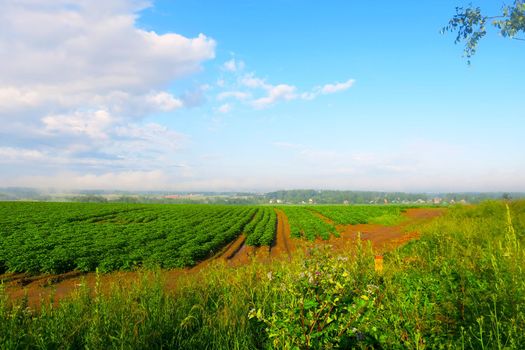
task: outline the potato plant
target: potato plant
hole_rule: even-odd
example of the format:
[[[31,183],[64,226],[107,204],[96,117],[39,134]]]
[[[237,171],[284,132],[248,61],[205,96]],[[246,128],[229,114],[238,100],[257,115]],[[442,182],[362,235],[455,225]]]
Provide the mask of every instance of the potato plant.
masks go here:
[[[276,230],[277,221],[277,217],[275,212],[273,208],[269,207],[265,207],[259,209],[257,214],[244,231],[247,235],[246,243],[249,245],[256,246],[266,245],[267,246],[271,245],[274,239]]]
[[[337,232],[334,226],[326,222],[325,222],[306,207],[294,206],[281,207],[285,213],[289,220],[291,235],[298,238],[303,237],[309,240],[313,240],[318,237],[327,240],[330,236],[330,234],[337,235]]]
[[[311,210],[320,214],[331,220],[337,224],[345,225],[366,224],[370,223],[375,224],[393,225],[397,224],[403,220],[401,213],[406,209],[399,206],[317,206],[313,207],[309,207]]]
[[[158,205],[76,203],[39,203],[5,202],[0,204],[0,272],[61,273],[76,269],[84,271],[94,271],[97,267],[102,271],[129,269],[140,266],[159,266],[165,268],[190,266],[216,253],[225,245],[237,237],[252,219],[258,208],[251,206]],[[264,225],[263,233],[256,244],[267,244],[270,233]],[[255,220],[255,226],[260,224]]]

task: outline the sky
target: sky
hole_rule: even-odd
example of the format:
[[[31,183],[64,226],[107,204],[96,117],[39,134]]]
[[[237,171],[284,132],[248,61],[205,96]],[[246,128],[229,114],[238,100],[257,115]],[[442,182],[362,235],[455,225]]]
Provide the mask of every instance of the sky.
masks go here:
[[[425,192],[482,191],[525,191],[525,135],[524,80],[525,43],[502,38],[493,30],[482,42],[470,66],[462,56],[464,47],[454,44],[454,34],[439,34],[457,6],[469,4],[459,1],[402,1],[224,0],[162,0],[152,1],[120,0],[0,0],[0,187],[26,187],[68,189],[203,191],[266,191],[301,188]],[[488,14],[499,13],[499,1],[481,0],[473,2]]]

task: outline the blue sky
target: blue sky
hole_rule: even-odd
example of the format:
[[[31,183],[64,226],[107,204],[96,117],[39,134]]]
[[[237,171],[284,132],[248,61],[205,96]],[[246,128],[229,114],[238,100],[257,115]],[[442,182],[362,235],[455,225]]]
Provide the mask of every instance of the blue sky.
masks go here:
[[[493,31],[482,41],[470,67],[462,56],[462,46],[453,44],[454,34],[440,35],[440,31],[461,1],[389,2],[340,1],[322,2],[290,0],[258,1],[157,1],[146,3],[128,0],[93,1],[23,1],[5,1],[0,21],[7,24],[0,36],[2,55],[0,85],[0,185],[91,189],[242,190],[262,191],[301,188],[406,191],[525,191],[525,150],[523,95],[525,44],[501,38]],[[497,13],[499,5],[492,1],[476,1],[486,13]]]

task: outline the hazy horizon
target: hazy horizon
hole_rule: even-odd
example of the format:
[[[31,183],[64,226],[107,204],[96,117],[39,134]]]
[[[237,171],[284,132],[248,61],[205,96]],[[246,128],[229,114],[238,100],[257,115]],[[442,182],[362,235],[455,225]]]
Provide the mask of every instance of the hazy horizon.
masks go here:
[[[103,2],[62,0],[58,1],[10,0],[1,2],[0,69],[0,187],[59,188],[64,190],[189,191],[237,191],[266,192],[285,189],[327,189],[421,193],[456,192],[525,192],[525,115],[522,84],[525,74],[521,67],[525,57],[524,44],[492,34],[483,39],[470,67],[462,56],[462,45],[454,45],[454,35],[438,34],[462,1],[356,3],[339,1],[329,4],[282,1],[249,2],[108,0]],[[488,13],[498,13],[498,4],[485,0],[476,2]]]
[[[210,190],[172,190],[168,189],[152,190],[137,190],[99,189],[90,189],[72,188],[68,189],[52,187],[47,188],[27,187],[0,187],[0,194],[15,194],[19,192],[31,191],[43,195],[56,195],[101,194],[110,195],[119,194],[132,195],[153,194],[157,195],[174,194],[204,194],[206,193],[215,195],[228,194],[239,194],[264,195],[272,193],[283,192],[305,191],[328,192],[371,193],[395,194],[397,193],[411,195],[449,195],[453,194],[464,195],[478,195],[499,196],[506,194],[514,198],[513,195],[518,195],[515,198],[525,197],[525,192],[517,191],[486,191],[482,192],[476,191],[390,191],[372,190],[346,189],[324,188],[326,189],[314,188],[291,188],[271,189],[262,191],[260,190],[245,190],[247,191],[233,190],[218,191]]]

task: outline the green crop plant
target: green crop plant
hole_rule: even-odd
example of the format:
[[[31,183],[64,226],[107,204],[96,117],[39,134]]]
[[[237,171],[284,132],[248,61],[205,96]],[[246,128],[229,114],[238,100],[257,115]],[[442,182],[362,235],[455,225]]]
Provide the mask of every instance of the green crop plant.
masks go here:
[[[244,206],[154,205],[73,203],[0,203],[0,272],[61,273],[73,270],[93,271],[97,268],[104,272],[122,269],[132,269],[142,266],[159,266],[165,268],[190,266],[218,252],[222,247],[236,238],[252,218],[257,208]]]
[[[317,206],[309,207],[311,210],[320,214],[337,224],[345,225],[368,224],[376,224],[392,226],[400,223],[405,219],[400,215],[407,208],[399,206],[372,206]]]
[[[259,209],[258,214],[254,218],[247,226],[244,232],[247,234],[246,244],[253,246],[270,246],[274,240],[275,236],[277,220],[277,216],[273,208],[269,207],[264,207]]]
[[[312,241],[316,238],[319,237],[325,240],[329,238],[331,234],[337,236],[337,232],[334,226],[324,221],[313,213],[308,207],[294,206],[281,207],[281,208],[288,218],[290,226],[291,234],[294,237],[298,238],[303,237]]]

